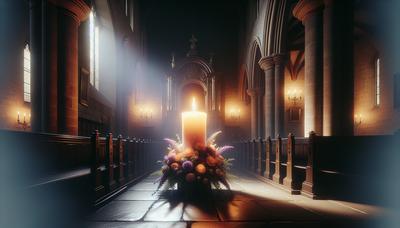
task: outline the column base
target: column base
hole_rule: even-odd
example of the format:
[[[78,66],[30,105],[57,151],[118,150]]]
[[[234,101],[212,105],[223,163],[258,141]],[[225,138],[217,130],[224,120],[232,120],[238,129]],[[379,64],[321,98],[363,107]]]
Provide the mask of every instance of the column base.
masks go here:
[[[273,181],[279,183],[281,183],[282,182],[280,176],[280,175],[275,173],[272,178]]]
[[[296,195],[300,194],[300,190],[296,188],[295,182],[290,178],[286,178],[286,176],[283,180],[283,184],[284,186],[291,194]]]
[[[306,181],[304,182],[303,182],[301,191],[301,195],[303,195],[309,198],[316,199],[318,199],[319,198],[315,191],[315,187],[313,183]]]
[[[265,178],[271,179],[271,176],[270,171],[265,171],[263,175]]]

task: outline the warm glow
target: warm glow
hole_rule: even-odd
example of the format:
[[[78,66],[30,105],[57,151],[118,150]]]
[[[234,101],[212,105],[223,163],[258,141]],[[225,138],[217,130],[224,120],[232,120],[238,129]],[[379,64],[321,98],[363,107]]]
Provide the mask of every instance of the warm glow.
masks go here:
[[[197,106],[196,101],[194,96],[192,99],[192,103],[191,108],[192,106],[192,111],[196,111],[197,110]]]
[[[153,119],[155,113],[154,109],[151,105],[147,104],[143,105],[137,106],[137,115],[139,119],[143,119],[148,120]]]
[[[302,100],[302,90],[296,88],[292,88],[288,90],[287,89],[286,95],[288,99],[289,100],[293,102],[296,102]]]
[[[358,113],[359,114],[355,114],[354,117],[354,121],[355,125],[360,125],[362,123],[363,119],[363,115]]]

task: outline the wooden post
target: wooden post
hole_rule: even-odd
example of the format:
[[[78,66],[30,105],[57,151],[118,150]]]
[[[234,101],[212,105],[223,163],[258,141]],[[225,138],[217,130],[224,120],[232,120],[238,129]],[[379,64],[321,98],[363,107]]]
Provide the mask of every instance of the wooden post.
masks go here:
[[[263,141],[261,137],[260,137],[258,141],[257,148],[257,174],[262,175],[262,143]]]
[[[293,134],[289,133],[288,138],[287,153],[287,157],[286,176],[283,180],[283,184],[290,190],[291,194],[297,194],[300,192],[299,191],[295,189],[294,180],[293,181],[294,175],[294,166],[295,146],[295,137]]]
[[[301,194],[310,197],[314,199],[317,198],[315,186],[316,173],[315,152],[315,139],[316,135],[315,132],[311,131],[309,137],[309,147],[307,161],[306,174],[306,178],[304,182],[302,183],[302,187]]]
[[[94,195],[93,202],[101,196],[105,194],[105,189],[103,184],[102,183],[101,171],[99,167],[100,160],[99,153],[100,148],[99,141],[99,134],[98,130],[95,130],[91,138],[91,160],[92,164],[91,165],[91,173],[93,185]]]
[[[281,157],[282,143],[280,135],[279,136],[278,134],[276,143],[276,147],[275,154],[276,152],[275,165],[275,172],[273,176],[273,181],[280,183],[281,181],[280,169],[281,163]]]
[[[256,170],[256,139],[253,139],[251,142],[251,148],[250,146],[251,156],[251,165],[250,170],[251,172],[255,172]]]
[[[270,136],[269,135],[265,143],[265,147],[266,151],[264,152],[266,153],[265,166],[264,177],[271,179],[270,164],[271,152],[272,148],[272,144]]]
[[[105,155],[106,163],[106,169],[108,173],[107,182],[107,189],[108,191],[112,191],[116,186],[116,182],[114,176],[114,166],[113,147],[113,136],[110,132],[106,138],[106,157]]]
[[[128,176],[129,180],[132,180],[136,174],[134,160],[134,151],[135,153],[134,141],[132,140],[128,137],[126,140],[127,144],[127,164]]]
[[[250,165],[249,164],[250,159],[249,158],[249,153],[250,155],[249,148],[249,141],[245,141],[245,168],[246,170],[249,169]]]
[[[120,186],[125,183],[125,177],[124,173],[126,162],[125,164],[124,147],[122,137],[120,134],[117,139],[118,157],[118,162],[119,166],[118,173],[118,181],[120,185]]]
[[[243,142],[242,148],[243,146],[243,156],[242,154],[243,160],[241,165],[243,169],[247,169],[247,142],[245,139]]]

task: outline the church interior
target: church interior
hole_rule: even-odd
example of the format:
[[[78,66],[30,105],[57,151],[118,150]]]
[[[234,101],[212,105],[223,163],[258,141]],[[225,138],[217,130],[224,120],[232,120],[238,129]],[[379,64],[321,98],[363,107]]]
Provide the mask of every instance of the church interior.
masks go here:
[[[399,0],[68,0],[0,0],[0,227],[186,227],[389,227],[400,227],[400,53]]]

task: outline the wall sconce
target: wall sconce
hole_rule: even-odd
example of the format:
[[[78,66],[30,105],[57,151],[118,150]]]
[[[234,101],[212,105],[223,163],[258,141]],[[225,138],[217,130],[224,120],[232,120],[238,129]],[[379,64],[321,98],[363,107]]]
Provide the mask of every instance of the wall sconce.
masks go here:
[[[31,115],[29,114],[27,119],[26,114],[25,112],[23,115],[23,121],[21,121],[20,114],[19,110],[17,113],[17,123],[18,127],[23,129],[25,132],[25,130],[30,128]]]
[[[301,92],[302,92],[301,90],[293,89],[292,89],[287,92],[287,94],[288,100],[292,102],[294,106],[295,105],[298,104],[296,103],[302,100]]]
[[[140,118],[145,120],[147,121],[151,119],[152,119],[153,115],[153,110],[151,108],[147,108],[148,107],[144,108],[140,108],[139,110]]]
[[[239,108],[231,108],[229,112],[229,115],[230,119],[234,120],[236,121],[240,119],[241,111]]]
[[[354,118],[354,122],[355,126],[358,126],[362,124],[363,117],[362,114],[355,114]]]

